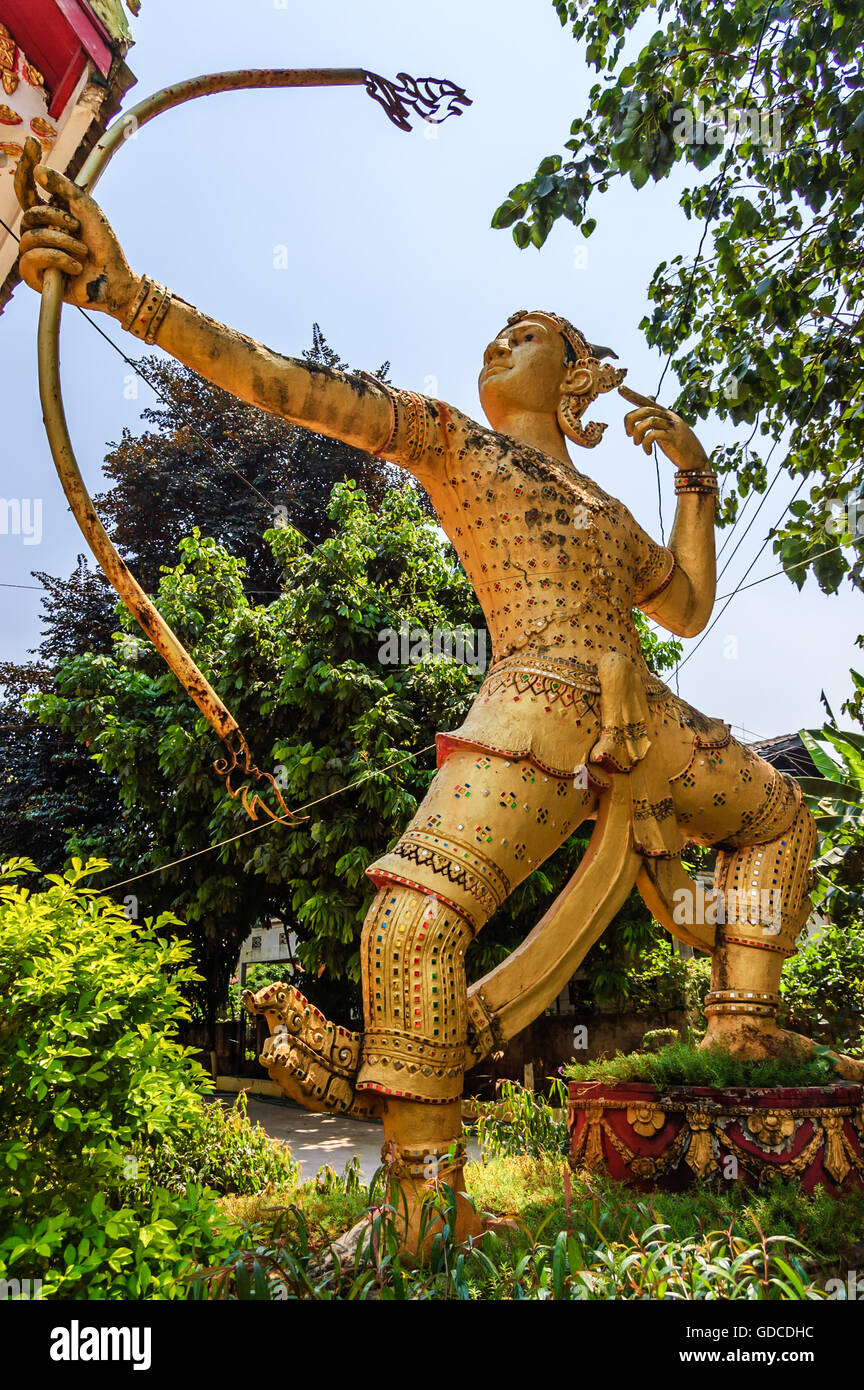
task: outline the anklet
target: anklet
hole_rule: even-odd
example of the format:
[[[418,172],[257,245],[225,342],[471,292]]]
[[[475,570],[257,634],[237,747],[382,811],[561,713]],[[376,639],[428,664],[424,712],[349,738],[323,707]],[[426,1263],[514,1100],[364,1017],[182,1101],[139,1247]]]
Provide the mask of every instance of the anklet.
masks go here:
[[[455,1171],[464,1166],[467,1151],[465,1139],[455,1139],[448,1144],[412,1148],[403,1146],[392,1140],[386,1142],[381,1151],[382,1164],[396,1176],[407,1176],[414,1179],[437,1180],[443,1173]]]
[[[795,953],[795,947],[786,947],[773,943],[756,939],[725,934],[721,937],[724,943],[743,946],[754,949],[764,950],[785,956],[789,956]]]
[[[780,1001],[780,994],[755,991],[744,991],[731,989],[712,991],[708,993],[705,1000],[705,1016],[731,1013],[748,1014],[765,1017],[776,1014]]]

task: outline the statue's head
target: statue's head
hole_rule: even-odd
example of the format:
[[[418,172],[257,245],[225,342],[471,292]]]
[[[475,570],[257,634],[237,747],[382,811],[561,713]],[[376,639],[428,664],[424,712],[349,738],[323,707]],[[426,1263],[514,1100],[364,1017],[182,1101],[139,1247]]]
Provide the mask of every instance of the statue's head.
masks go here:
[[[601,364],[602,357],[617,355],[612,350],[591,344],[567,319],[545,311],[519,311],[509,317],[507,325],[487,347],[478,383],[482,407],[493,429],[506,430],[506,421],[519,411],[554,414],[564,435],[586,448],[598,444],[606,425],[594,422],[582,426],[581,417],[597,396],[620,385],[627,370]]]

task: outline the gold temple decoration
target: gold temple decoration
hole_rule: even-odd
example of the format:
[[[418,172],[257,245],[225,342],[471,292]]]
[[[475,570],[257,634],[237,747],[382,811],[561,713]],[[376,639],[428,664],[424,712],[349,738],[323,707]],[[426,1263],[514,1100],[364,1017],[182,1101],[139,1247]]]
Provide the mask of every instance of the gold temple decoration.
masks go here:
[[[683,1124],[671,1144],[653,1157],[635,1152],[614,1130],[604,1112],[623,1110],[635,1134],[650,1138],[657,1132],[641,1122],[641,1114],[654,1112],[655,1106],[604,1098],[572,1097],[567,1102],[568,1123],[572,1131],[576,1111],[585,1111],[585,1123],[569,1159],[571,1167],[595,1170],[604,1166],[603,1138],[639,1180],[659,1179],[676,1168],[683,1160],[701,1180],[719,1173],[718,1151],[721,1146],[758,1179],[777,1174],[785,1178],[802,1176],[823,1149],[823,1167],[839,1186],[853,1169],[864,1181],[864,1155],[855,1151],[843,1127],[848,1119],[864,1145],[864,1107],[853,1105],[797,1107],[793,1110],[769,1110],[751,1103],[695,1104],[682,1101],[680,1108],[669,1103],[670,1113],[683,1108]],[[764,1151],[778,1155],[772,1160],[743,1149],[730,1134],[729,1127],[736,1122]],[[783,1157],[795,1140],[802,1124],[811,1121],[813,1132],[805,1147],[793,1157]],[[656,1107],[659,1116],[667,1113]]]

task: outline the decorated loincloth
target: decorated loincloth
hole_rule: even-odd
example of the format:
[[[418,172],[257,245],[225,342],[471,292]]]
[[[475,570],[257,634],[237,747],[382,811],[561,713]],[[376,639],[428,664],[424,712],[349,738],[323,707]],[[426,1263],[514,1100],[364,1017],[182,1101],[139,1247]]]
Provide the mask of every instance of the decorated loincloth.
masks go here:
[[[791,824],[798,806],[793,782],[732,737],[728,723],[704,715],[672,693],[662,681],[621,653],[605,653],[592,665],[572,659],[511,657],[494,665],[461,727],[438,735],[438,766],[457,748],[478,749],[516,761],[526,759],[551,776],[572,779],[581,774],[596,793],[608,786],[608,772],[630,773],[635,846],[648,857],[678,857],[687,843],[734,845],[767,841]]]

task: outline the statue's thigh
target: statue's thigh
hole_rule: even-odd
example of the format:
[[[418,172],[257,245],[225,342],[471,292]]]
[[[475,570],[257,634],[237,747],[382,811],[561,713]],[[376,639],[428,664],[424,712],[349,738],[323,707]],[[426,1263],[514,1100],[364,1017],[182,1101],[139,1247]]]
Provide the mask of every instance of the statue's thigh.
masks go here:
[[[689,766],[669,782],[678,823],[694,840],[708,844],[761,844],[782,833],[794,820],[798,806],[792,783],[754,751],[731,739],[727,746],[720,748],[695,748]]]
[[[593,810],[596,799],[573,778],[559,778],[543,772],[529,761],[515,761],[473,750],[457,750],[448,757],[436,775],[417,812],[396,846],[367,870],[376,883],[396,882],[413,885],[453,906],[467,917],[476,933],[519,883],[544,862]]]

